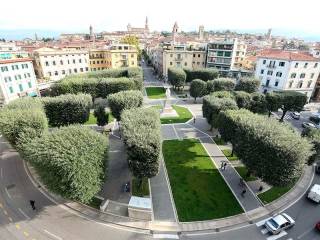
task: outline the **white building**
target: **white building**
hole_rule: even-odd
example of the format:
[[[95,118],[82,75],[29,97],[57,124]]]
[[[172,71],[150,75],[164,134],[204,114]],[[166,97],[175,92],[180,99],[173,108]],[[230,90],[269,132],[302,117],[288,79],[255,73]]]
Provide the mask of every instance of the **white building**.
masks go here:
[[[72,74],[85,73],[89,71],[89,54],[87,50],[63,49],[41,48],[33,52],[34,64],[35,72],[40,82],[51,81],[55,81],[59,80],[63,78],[67,75]]]
[[[28,58],[19,58],[13,59],[0,60],[0,105],[5,104],[11,101],[20,97],[29,96],[37,96],[38,94],[36,78],[32,62],[32,59]]]
[[[265,51],[262,55],[258,56],[256,68],[255,76],[261,80],[261,91],[265,93],[276,90],[292,90],[304,93],[307,95],[309,100],[313,92],[320,70],[320,60],[304,53],[279,50],[271,50],[269,51]]]

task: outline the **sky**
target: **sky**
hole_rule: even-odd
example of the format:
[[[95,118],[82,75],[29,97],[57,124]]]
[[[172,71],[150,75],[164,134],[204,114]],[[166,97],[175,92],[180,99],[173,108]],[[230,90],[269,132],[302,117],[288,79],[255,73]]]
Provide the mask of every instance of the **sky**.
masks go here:
[[[225,29],[257,32],[261,31],[266,32],[268,28],[272,28],[279,35],[289,35],[293,37],[310,37],[320,40],[320,0],[306,0],[302,1],[292,0],[268,0],[264,1],[258,0],[198,0],[194,1],[182,0],[163,0],[157,1],[149,0],[55,0],[11,0],[1,2],[0,27],[0,38],[9,34],[13,35],[35,34],[31,31],[37,31],[41,34],[51,34],[82,32],[88,32],[90,23],[96,32],[103,31],[126,30],[126,26],[130,22],[132,26],[143,27],[146,15],[148,16],[150,29],[160,31],[171,31],[175,21],[177,21],[181,31],[190,31],[197,30],[199,25],[204,25],[205,30],[218,30]]]

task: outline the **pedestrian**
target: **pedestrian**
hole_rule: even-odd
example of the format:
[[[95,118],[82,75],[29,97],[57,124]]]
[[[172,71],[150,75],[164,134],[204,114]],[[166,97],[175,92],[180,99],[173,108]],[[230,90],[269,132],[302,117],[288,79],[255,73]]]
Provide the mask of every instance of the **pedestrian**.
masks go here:
[[[221,161],[221,168],[220,166],[221,170],[223,170],[224,165],[224,161]]]
[[[36,209],[35,205],[35,201],[34,200],[30,200],[30,204],[33,210],[35,210]]]
[[[194,116],[193,121],[194,125],[196,121],[196,117]]]
[[[241,193],[241,195],[243,198],[246,192],[246,189],[243,189]]]
[[[263,186],[261,185],[258,190],[260,193],[263,189]]]
[[[239,186],[242,187],[244,186],[244,182],[243,178],[240,178],[239,182]]]
[[[224,162],[223,169],[224,171],[226,169],[227,163],[228,162]]]

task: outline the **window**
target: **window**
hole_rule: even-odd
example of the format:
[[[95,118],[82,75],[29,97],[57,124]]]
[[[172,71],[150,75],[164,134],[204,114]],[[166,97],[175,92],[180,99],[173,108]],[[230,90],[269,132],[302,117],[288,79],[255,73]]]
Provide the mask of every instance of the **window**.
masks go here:
[[[95,64],[95,61],[93,61],[93,64]]]
[[[131,65],[134,65],[134,61],[131,61]]]
[[[271,79],[267,79],[266,82],[265,86],[266,85],[267,88],[269,86],[270,80]]]
[[[295,63],[295,68],[298,68],[299,64],[300,63]]]
[[[170,54],[171,59],[173,56],[173,54]]]
[[[80,72],[83,72],[83,68],[80,68]]]
[[[292,73],[290,77],[291,78],[296,78],[296,73]]]
[[[77,73],[78,71],[75,67],[74,69],[74,73]]]
[[[63,65],[63,60],[60,60],[60,64]]]
[[[84,68],[87,70],[85,71],[88,71],[88,67]]]
[[[307,68],[308,64],[309,63],[305,63],[304,66],[304,68]]]
[[[172,62],[170,62],[170,66],[172,66]]]
[[[263,60],[263,64],[266,64],[266,60]]]
[[[27,74],[25,72],[24,77],[25,78],[27,78]]]
[[[79,63],[82,63],[82,61],[83,60],[79,59]]]
[[[28,87],[31,88],[32,88],[32,83],[30,82],[28,82]]]
[[[68,59],[67,63],[70,64],[70,61]]]
[[[131,54],[131,58],[134,58],[134,54]]]
[[[313,78],[315,74],[313,73],[311,73],[310,78]]]
[[[75,58],[74,60],[73,58],[73,64],[77,63],[76,62]]]
[[[282,76],[282,72],[277,72],[276,75],[277,77],[281,77]]]
[[[15,80],[19,80],[18,79],[17,75],[14,76]]]
[[[273,73],[273,71],[269,70],[267,73],[267,75],[272,75]]]
[[[65,75],[65,70],[62,70],[62,75]]]
[[[277,81],[276,79],[275,86],[277,87],[279,83],[278,79]]]
[[[21,93],[23,90],[23,88],[22,84],[19,84],[19,89]]]
[[[307,85],[307,88],[310,88],[312,83],[312,81],[309,81]]]
[[[294,81],[290,81],[289,84],[289,88],[292,88],[293,82]]]
[[[297,86],[297,88],[302,88],[303,83],[304,82],[300,81]]]
[[[52,76],[51,72],[48,72],[48,75],[51,76]]]
[[[314,66],[314,68],[317,68],[318,64],[319,63],[315,63]]]
[[[18,76],[19,80],[23,79],[22,78],[20,74]]]
[[[184,66],[187,66],[187,62],[186,63],[185,61]]]
[[[284,67],[285,66],[285,62],[279,62],[279,66]]]
[[[196,54],[193,54],[194,59],[196,56]]]
[[[305,78],[305,73],[301,73],[300,76],[301,80],[303,78]]]
[[[97,65],[98,64],[101,62],[97,61]]]
[[[31,74],[29,73],[26,74],[28,75],[26,76],[31,77]]]
[[[52,65],[56,65],[56,62],[55,61],[51,62],[54,64]]]
[[[56,76],[58,76],[58,71],[55,71],[54,74]]]
[[[225,52],[225,57],[231,57],[231,52]]]
[[[1,67],[1,71],[3,72],[8,71],[8,67],[6,65],[5,67]]]
[[[200,54],[198,54],[198,58],[200,58]]]
[[[12,94],[14,92],[12,86],[10,86],[9,89],[10,93]]]
[[[72,72],[72,70],[71,69],[68,70],[69,72],[70,75]]]

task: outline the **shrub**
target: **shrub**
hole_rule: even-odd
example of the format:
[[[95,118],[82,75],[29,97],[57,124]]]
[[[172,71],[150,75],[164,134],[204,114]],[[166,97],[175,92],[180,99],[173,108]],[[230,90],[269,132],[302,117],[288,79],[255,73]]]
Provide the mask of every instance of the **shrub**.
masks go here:
[[[207,121],[211,126],[211,130],[214,126],[215,128],[219,125],[217,125],[218,115],[220,111],[224,111],[230,109],[238,109],[236,102],[233,99],[229,98],[218,98],[214,96],[210,95],[204,97],[203,101],[202,112],[203,110],[203,115],[207,120]]]
[[[213,81],[213,87],[214,91],[230,91],[234,90],[235,86],[235,80],[231,78],[218,78]]]
[[[216,91],[218,92],[214,92],[211,94],[209,95],[211,96],[219,98],[229,98],[234,99],[234,96],[232,92],[228,91]]]
[[[266,99],[264,94],[260,93],[253,93],[251,94],[251,98],[250,107],[248,109],[254,113],[258,113],[262,114],[268,112]]]
[[[260,80],[255,78],[243,78],[241,79],[240,79],[235,88],[236,91],[244,91],[249,93],[253,93],[258,91],[260,86]]]
[[[109,106],[113,115],[117,120],[118,121],[120,121],[121,117],[122,110],[134,108],[141,107],[143,103],[143,96],[141,92],[136,90],[134,91],[121,91],[121,92],[109,95],[108,100]]]
[[[63,95],[55,97],[50,97],[42,98],[45,107],[45,111],[47,116],[49,120],[49,124],[54,127],[78,123],[85,123],[89,118],[90,110],[92,103],[91,96],[86,94],[80,94],[76,95],[70,94],[66,94],[68,95]]]
[[[234,93],[235,99],[237,103],[237,106],[240,108],[244,108],[249,109],[251,104],[251,95],[248,93],[244,91],[235,91]]]
[[[160,161],[161,149],[161,128],[159,112],[153,108],[140,108],[136,109],[132,109],[124,110],[121,116],[121,129],[124,141],[127,147],[127,154],[129,167],[134,176],[140,180],[145,177],[150,178],[155,176],[158,174]]]
[[[312,153],[311,149],[311,145],[307,140],[300,137],[299,134],[286,124],[281,124],[275,119],[268,118],[264,116],[253,113],[247,110],[229,110],[219,113],[218,120],[218,128],[223,140],[230,141],[233,145],[234,150],[246,166],[248,170],[268,183],[275,186],[286,186],[294,182],[301,174],[304,164]]]
[[[10,102],[4,107],[7,109],[26,110],[28,109],[32,111],[32,109],[43,109],[43,105],[40,98],[26,97],[22,98],[19,98],[15,100]]]
[[[94,112],[94,116],[96,117],[97,121],[97,125],[100,126],[105,126],[108,122],[109,118],[109,114],[107,112],[106,114],[105,107],[103,105],[98,105],[97,107],[96,105]]]
[[[185,68],[184,70],[186,74],[186,81],[189,82],[190,82],[195,79],[200,79],[204,81],[213,80],[217,78],[219,74],[219,71],[215,68],[208,68],[196,69],[194,70]]]
[[[177,88],[184,87],[186,79],[186,74],[182,69],[178,68],[169,68],[168,71],[168,80],[172,86],[173,84],[174,88]]]
[[[108,142],[106,137],[88,128],[74,125],[75,126],[63,127],[55,131],[45,133],[42,137],[33,139],[33,140],[24,144],[24,156],[37,170],[42,180],[50,190],[64,197],[82,202],[87,203],[93,198],[95,194],[99,192],[104,181],[107,156],[107,152]]]
[[[197,79],[193,79],[190,86],[190,96],[194,97],[195,100],[195,102],[197,97],[201,97],[205,95],[207,91],[207,84],[203,80]]]
[[[207,81],[207,94],[213,93],[214,91],[214,80],[211,80]]]
[[[320,131],[319,129],[305,128],[302,133],[302,134],[310,140],[313,145],[313,153],[310,157],[308,161],[308,164],[313,164],[311,163],[316,162],[320,160]]]
[[[97,87],[97,91],[96,95],[97,97],[106,98],[111,94],[117,93],[121,91],[135,90],[136,88],[135,82],[131,79],[125,78],[117,78],[113,79],[103,79],[98,82]]]

